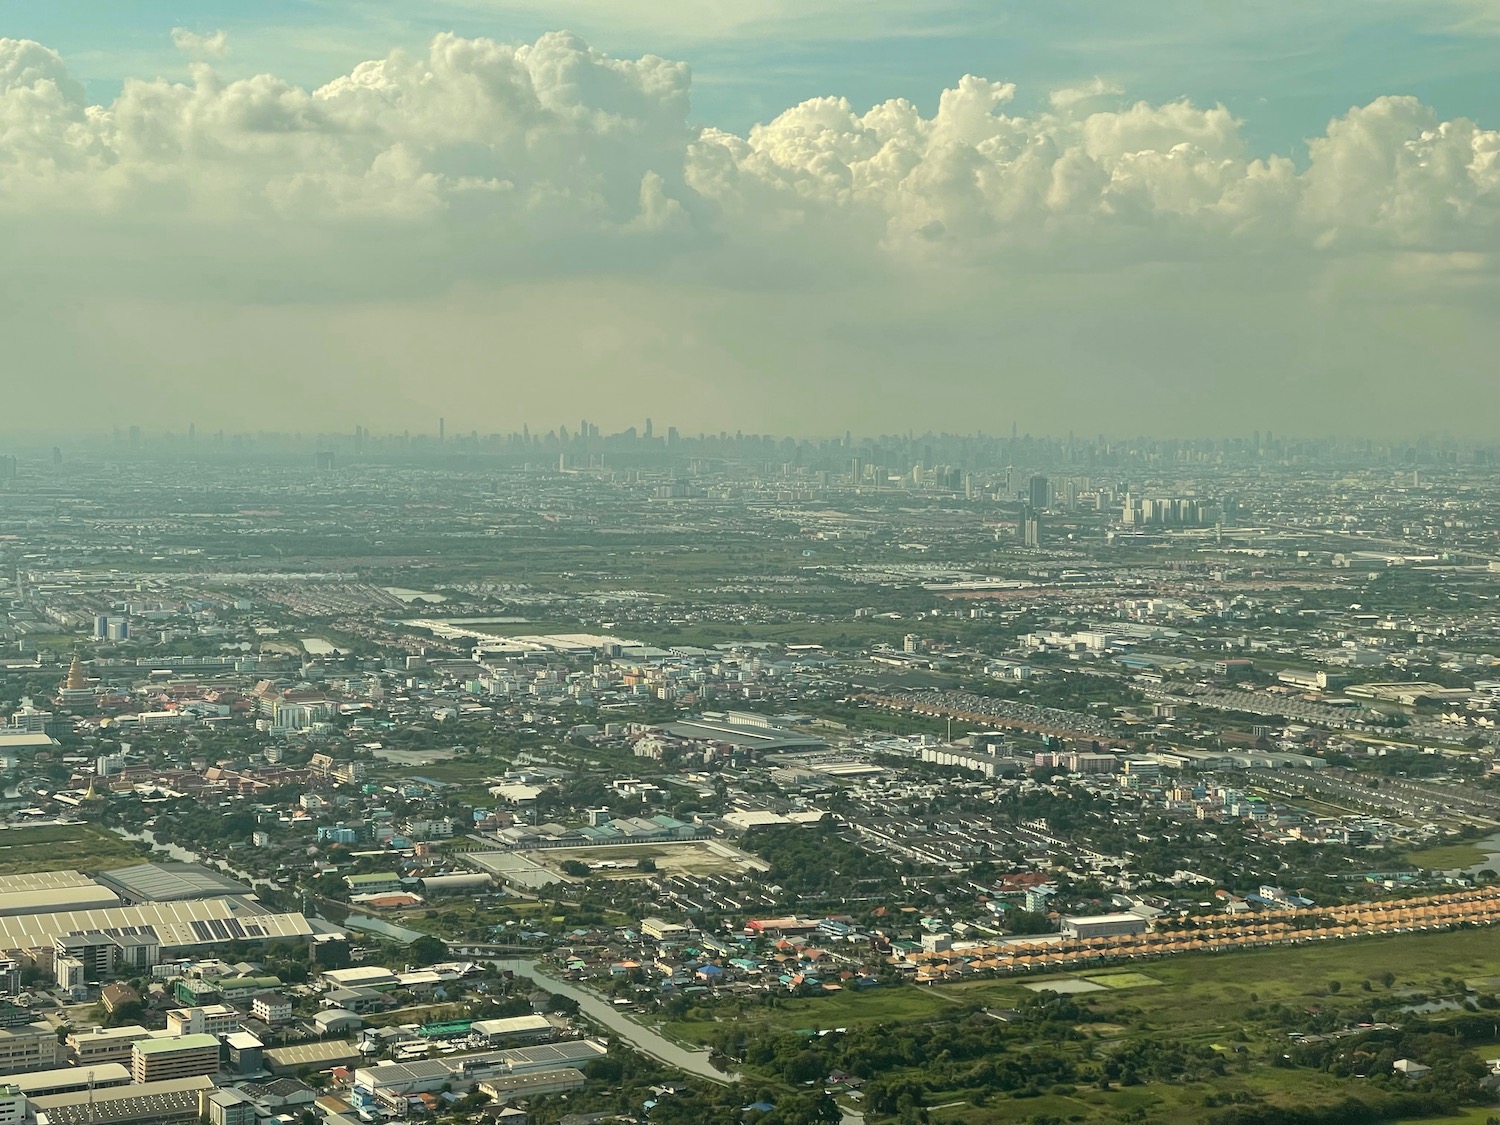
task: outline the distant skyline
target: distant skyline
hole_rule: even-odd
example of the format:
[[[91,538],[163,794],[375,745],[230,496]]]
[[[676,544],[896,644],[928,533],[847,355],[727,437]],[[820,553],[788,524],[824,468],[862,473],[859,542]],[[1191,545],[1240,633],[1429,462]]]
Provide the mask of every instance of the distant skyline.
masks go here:
[[[277,0],[255,5],[13,1],[0,9],[0,43],[1,433],[108,430],[112,425],[230,431],[417,430],[446,415],[451,433],[551,427],[582,414],[613,430],[652,415],[688,430],[788,433],[1010,430],[1123,434],[1492,435],[1500,408],[1500,7],[1494,0],[1332,0],[1309,9],[1259,0],[1205,13],[1201,4],[940,0],[917,9],[885,0],[751,0],[739,5],[591,0],[442,0],[429,4]]]

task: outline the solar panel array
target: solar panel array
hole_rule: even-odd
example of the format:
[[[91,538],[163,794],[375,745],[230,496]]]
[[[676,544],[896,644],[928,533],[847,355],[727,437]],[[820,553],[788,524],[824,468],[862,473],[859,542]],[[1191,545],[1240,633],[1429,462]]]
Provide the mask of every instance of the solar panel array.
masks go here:
[[[204,943],[211,943],[235,940],[253,940],[272,936],[263,925],[255,922],[241,922],[238,918],[193,920],[189,924],[194,934]]]

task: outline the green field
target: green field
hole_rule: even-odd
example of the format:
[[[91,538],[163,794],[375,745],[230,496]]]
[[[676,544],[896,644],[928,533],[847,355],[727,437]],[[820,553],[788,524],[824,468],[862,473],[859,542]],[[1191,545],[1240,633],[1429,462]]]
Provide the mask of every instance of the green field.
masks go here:
[[[1460,868],[1466,868],[1486,860],[1488,853],[1472,844],[1465,843],[1434,847],[1410,853],[1406,856],[1407,861],[1415,866],[1428,869],[1444,871]]]
[[[774,1009],[753,1005],[740,1009],[716,1009],[710,1015],[694,1008],[687,1018],[666,1024],[662,1030],[678,1042],[701,1045],[719,1024],[726,1021],[768,1023],[781,1027],[825,1029],[863,1023],[881,1023],[919,1020],[967,1001],[943,990],[910,986],[890,986],[861,991],[846,990],[810,998],[787,998]]]
[[[1078,997],[1106,1018],[1115,1008],[1128,1008],[1133,1018],[1119,1021],[1212,1042],[1238,1027],[1237,1014],[1250,1004],[1275,1002],[1346,1006],[1352,1011],[1370,1002],[1361,988],[1363,980],[1378,981],[1386,971],[1394,974],[1393,988],[1444,992],[1443,979],[1466,980],[1500,975],[1500,929],[1478,928],[1428,935],[1407,935],[1222,954],[1195,954],[1151,961],[1148,972],[1103,972],[1083,978],[1105,985],[1107,990]],[[817,1028],[918,1019],[951,1005],[1014,1006],[1035,995],[1028,986],[1079,978],[1072,973],[1051,978],[1026,975],[924,986],[897,985],[804,998],[786,998],[778,1007],[709,1012],[668,1025],[676,1038],[699,1043],[723,1019]],[[1328,996],[1328,985],[1337,980],[1340,995]]]
[[[20,827],[0,829],[0,876],[32,872],[73,869],[91,873],[127,866],[147,860],[149,851],[144,847],[87,824],[70,824]]]
[[[1140,972],[1118,972],[1082,977],[1088,982],[1101,985],[1109,989],[1129,989],[1159,985],[1163,981]]]
[[[994,1096],[975,1102],[972,1089],[928,1090],[922,1099],[933,1122],[965,1125],[1051,1120],[1096,1125],[1124,1121],[1193,1125],[1203,1122],[1211,1099],[1242,1093],[1268,1106],[1300,1107],[1332,1103],[1351,1095],[1380,1099],[1381,1092],[1317,1070],[1274,1067],[1267,1062],[1288,1041],[1249,1013],[1277,1001],[1294,1010],[1334,1010],[1354,1024],[1377,997],[1389,1000],[1408,991],[1451,996],[1465,979],[1487,985],[1500,975],[1500,929],[1479,928],[1428,935],[1412,935],[1223,954],[1198,954],[1152,961],[1138,969],[1048,977],[1026,976],[927,986],[897,985],[804,998],[784,998],[771,1008],[753,1001],[689,1007],[683,1018],[664,1026],[670,1037],[686,1043],[703,1043],[727,1022],[809,1029],[926,1022],[956,1009],[1006,1009],[1035,1001],[1037,984],[1085,979],[1106,989],[1068,997],[1090,1013],[1076,1028],[1075,1049],[1095,1059],[1142,1038],[1211,1048],[1225,1058],[1227,1073],[1210,1081],[1159,1082],[1102,1090],[1091,1085],[1045,1089],[1035,1097]],[[1478,1125],[1497,1111],[1427,1120]],[[1500,1045],[1474,1047],[1482,1058],[1500,1057]],[[1394,978],[1389,990],[1381,981],[1388,971]]]

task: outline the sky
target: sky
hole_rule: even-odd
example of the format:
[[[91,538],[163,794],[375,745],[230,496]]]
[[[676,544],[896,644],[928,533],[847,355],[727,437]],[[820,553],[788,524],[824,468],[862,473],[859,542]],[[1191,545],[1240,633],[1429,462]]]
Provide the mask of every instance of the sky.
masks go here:
[[[1500,398],[1500,0],[1322,0],[1317,4],[1159,0],[811,0],[260,0],[254,5],[216,0],[0,0],[0,434],[109,428],[352,431],[546,429],[586,417],[608,431],[639,423],[808,435],[916,430],[1207,436],[1250,433],[1494,437]]]

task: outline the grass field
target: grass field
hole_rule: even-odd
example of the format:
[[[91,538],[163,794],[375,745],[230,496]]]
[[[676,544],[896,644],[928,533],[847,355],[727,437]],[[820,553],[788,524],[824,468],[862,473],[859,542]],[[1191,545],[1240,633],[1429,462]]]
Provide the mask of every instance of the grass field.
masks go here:
[[[1158,985],[1162,983],[1159,979],[1139,972],[1117,972],[1098,975],[1086,975],[1083,979],[1091,983],[1098,984],[1110,989],[1130,989]]]
[[[1298,1108],[1337,1101],[1351,1092],[1349,1085],[1319,1072],[1264,1069],[1244,1074],[1234,1074],[1213,1083],[1154,1084],[1103,1091],[1081,1086],[1069,1093],[1051,1092],[1035,1098],[991,1098],[982,1107],[969,1104],[963,1091],[937,1092],[930,1097],[929,1118],[938,1125],[987,1125],[991,1123],[1027,1123],[1049,1119],[1059,1122],[1082,1122],[1091,1125],[1129,1121],[1145,1122],[1151,1125],[1198,1125],[1205,1119],[1204,1099],[1211,1094],[1246,1092],[1271,1104]],[[1493,1109],[1477,1114],[1422,1119],[1432,1125],[1481,1125]]]
[[[87,824],[70,824],[14,827],[0,830],[0,876],[31,872],[75,869],[86,872],[105,871],[141,862],[147,858],[147,850],[143,847]]]
[[[1082,979],[1105,988],[1069,997],[1090,1013],[1077,1028],[1079,1049],[1097,1057],[1139,1037],[1164,1038],[1219,1050],[1228,1065],[1228,1073],[1210,1083],[1157,1083],[1102,1091],[1090,1086],[1052,1089],[1032,1098],[994,1097],[976,1106],[967,1090],[929,1091],[923,1099],[934,1124],[1029,1123],[1042,1118],[1095,1125],[1132,1120],[1171,1125],[1195,1125],[1204,1121],[1206,1096],[1245,1093],[1271,1106],[1299,1107],[1330,1103],[1363,1090],[1321,1071],[1272,1067],[1265,1060],[1286,1041],[1245,1016],[1247,1008],[1279,1001],[1293,1008],[1339,1010],[1353,1023],[1375,998],[1413,990],[1446,995],[1462,980],[1481,981],[1500,976],[1500,930],[1478,928],[1431,935],[1413,935],[1214,955],[1191,955],[1149,962],[1140,968],[1092,973]],[[688,1017],[664,1028],[674,1040],[702,1044],[723,1022],[768,1023],[778,1027],[823,1029],[880,1023],[923,1022],[958,1007],[1008,1008],[1035,999],[1036,985],[1080,981],[1077,975],[965,981],[933,986],[900,985],[782,1001],[775,1009],[756,1005],[691,1008]],[[1479,1125],[1497,1110],[1427,1120],[1455,1125]],[[1500,1057],[1499,1043],[1474,1048],[1481,1058]],[[1389,992],[1380,981],[1387,971],[1395,977]],[[1332,981],[1340,982],[1337,994],[1328,992]]]
[[[847,990],[811,998],[785,1000],[775,1010],[752,1006],[743,1010],[718,1012],[719,1019],[684,1019],[667,1024],[664,1029],[673,1038],[685,1043],[702,1044],[714,1028],[724,1020],[755,1023],[771,1023],[778,1027],[822,1029],[855,1025],[920,1020],[968,1001],[940,990],[903,986],[891,986],[858,991]]]
[[[1443,871],[1459,868],[1466,868],[1486,860],[1488,853],[1472,844],[1465,843],[1435,847],[1409,853],[1405,857],[1412,865],[1423,868]]]

